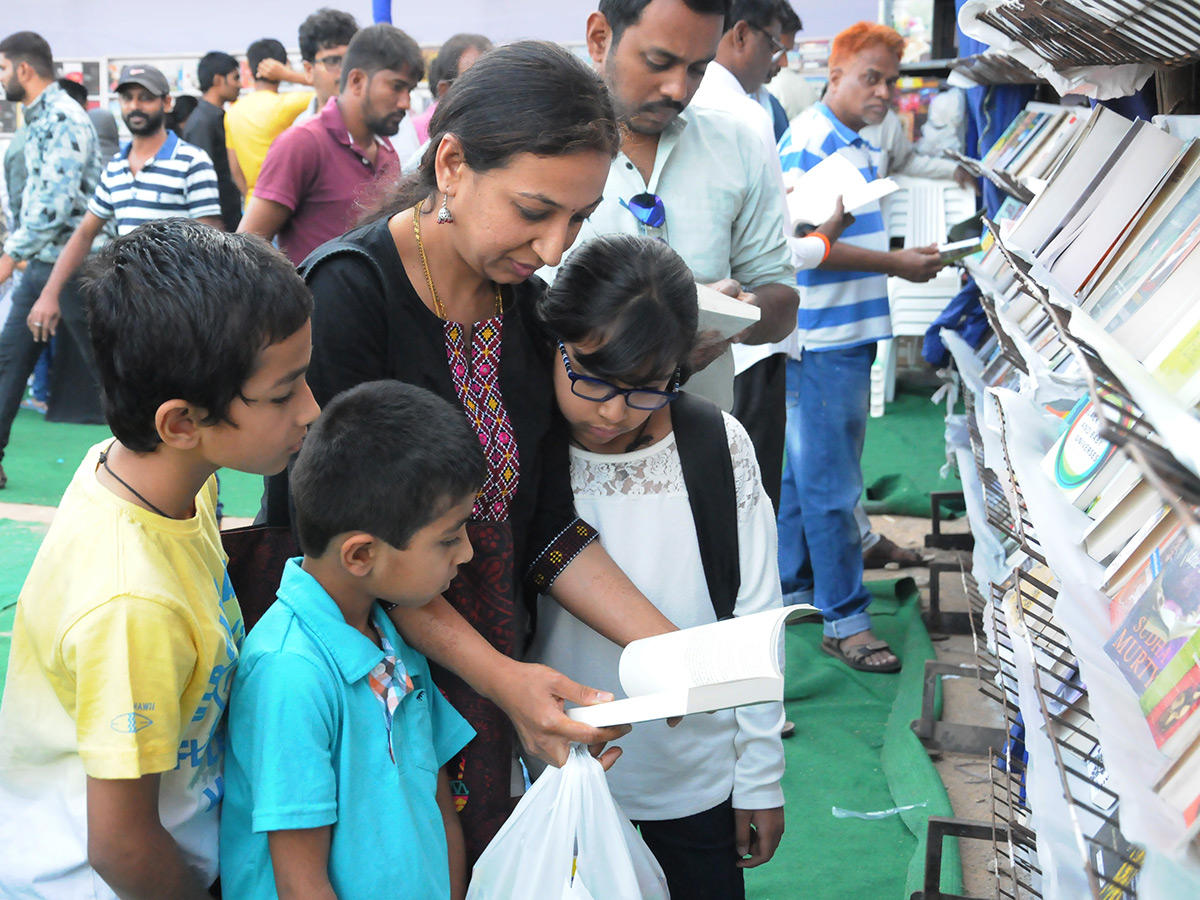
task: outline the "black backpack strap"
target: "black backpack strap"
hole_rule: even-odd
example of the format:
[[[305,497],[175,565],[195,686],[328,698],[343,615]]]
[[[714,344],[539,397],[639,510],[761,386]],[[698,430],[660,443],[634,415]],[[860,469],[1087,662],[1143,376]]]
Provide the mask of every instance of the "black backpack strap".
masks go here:
[[[726,430],[721,409],[703,398],[683,392],[671,405],[672,423],[684,481],[695,525],[704,572],[716,616],[719,620],[732,618],[740,585],[740,572],[736,486]]]
[[[318,248],[303,261],[299,267],[299,274],[307,282],[313,270],[322,262],[332,257],[341,255],[358,257],[367,260],[385,290],[388,285],[384,272],[378,261],[364,248],[356,244],[339,240],[335,240],[326,243]]]
[[[289,476],[294,457],[284,472],[264,478],[264,493],[261,508],[254,524],[276,527],[292,527],[294,518],[291,503]],[[374,257],[359,245],[339,240],[335,240],[322,245],[303,261],[297,271],[307,283],[315,267],[329,258],[337,256],[352,256],[367,260],[386,294],[388,283],[382,268]]]

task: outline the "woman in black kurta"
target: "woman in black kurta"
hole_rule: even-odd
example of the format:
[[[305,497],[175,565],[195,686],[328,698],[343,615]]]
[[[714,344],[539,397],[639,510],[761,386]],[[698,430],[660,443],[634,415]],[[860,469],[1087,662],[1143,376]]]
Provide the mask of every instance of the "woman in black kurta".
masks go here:
[[[488,477],[467,528],[476,554],[447,592],[446,600],[506,658],[519,654],[524,636],[522,591],[548,593],[619,644],[672,627],[614,566],[589,526],[574,516],[565,433],[557,428],[548,358],[531,333],[533,301],[545,285],[530,273],[542,264],[555,265],[597,203],[620,137],[606,91],[597,77],[567,52],[550,44],[522,42],[488,53],[448,92],[431,123],[431,145],[416,176],[398,187],[368,222],[316,251],[303,267],[315,301],[310,384],[319,403],[361,382],[391,377],[425,387],[460,406],[475,428],[488,461]],[[512,727],[503,711],[444,669],[437,682],[479,735],[448,768],[472,863],[511,811]],[[392,613],[408,639],[412,622],[400,611]]]

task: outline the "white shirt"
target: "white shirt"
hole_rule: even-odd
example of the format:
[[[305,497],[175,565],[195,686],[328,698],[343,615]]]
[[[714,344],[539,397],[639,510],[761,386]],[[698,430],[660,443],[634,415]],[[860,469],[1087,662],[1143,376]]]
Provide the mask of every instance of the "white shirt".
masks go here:
[[[640,590],[677,626],[687,628],[716,621],[673,433],[651,446],[630,453],[610,455],[571,449],[571,477],[577,512],[600,531],[605,549]],[[624,750],[620,762],[608,774],[609,787],[625,813],[632,819],[659,820],[679,818],[708,810],[732,796],[734,809],[762,809],[782,806],[783,747],[779,737],[784,715],[781,702],[688,716],[673,730],[663,721],[639,723],[630,734],[615,743]],[[740,423],[726,413],[724,420],[733,466],[737,502],[740,584],[734,615],[746,615],[782,606],[774,513],[763,487],[752,444]],[[584,684],[612,691],[623,698],[618,675],[620,648],[575,618],[552,598],[539,597],[538,630],[527,658],[553,667]]]
[[[315,92],[307,107],[299,114],[290,127],[296,127],[314,118],[320,113],[322,104],[318,104],[318,102]]]
[[[782,195],[769,176],[769,160],[760,138],[736,117],[723,111],[688,106],[661,134],[650,178],[648,182],[624,153],[618,153],[611,166],[602,204],[583,224],[574,248],[601,234],[649,234],[663,239],[686,261],[698,283],[709,283],[732,277],[748,288],[776,283],[793,286],[795,271],[783,233],[784,207]],[[710,399],[727,411],[732,408],[732,359],[728,352],[690,380],[689,389]],[[645,191],[661,196],[667,221],[661,230],[647,230],[620,202]],[[538,273],[551,282],[556,269],[546,268]]]
[[[747,93],[736,77],[724,66],[714,61],[708,65],[703,79],[692,100],[692,105],[725,111],[751,127],[759,137],[767,151],[769,171],[786,203],[786,190],[775,139],[773,118],[758,99]],[[734,345],[732,349],[735,373],[739,374],[761,360],[775,353],[787,352],[790,346],[790,338],[778,343],[763,345]],[[825,244],[817,238],[787,238],[791,250],[793,267],[797,269],[816,268],[825,258]]]
[[[748,94],[734,74],[718,62],[714,61],[708,64],[703,78],[691,102],[691,106],[722,110],[731,114],[752,128],[762,141],[769,157],[775,158],[777,169],[778,161],[775,153],[776,143],[772,118],[759,102]]]
[[[793,119],[819,99],[818,92],[801,71],[786,66],[764,87],[780,101],[789,120]]]
[[[879,177],[900,174],[912,177],[939,179],[953,179],[958,164],[952,160],[942,159],[918,152],[907,134],[905,126],[895,111],[890,108],[881,124],[865,126],[859,133],[866,142],[879,148],[877,168]]]

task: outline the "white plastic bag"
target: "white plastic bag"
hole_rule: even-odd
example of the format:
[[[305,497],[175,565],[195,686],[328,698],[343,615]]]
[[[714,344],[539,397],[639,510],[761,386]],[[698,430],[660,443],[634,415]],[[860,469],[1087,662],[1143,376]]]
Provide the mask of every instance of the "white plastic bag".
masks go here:
[[[638,833],[611,796],[602,767],[583,745],[575,745],[562,769],[547,768],[523,798],[474,866],[467,900],[670,900],[663,871]]]

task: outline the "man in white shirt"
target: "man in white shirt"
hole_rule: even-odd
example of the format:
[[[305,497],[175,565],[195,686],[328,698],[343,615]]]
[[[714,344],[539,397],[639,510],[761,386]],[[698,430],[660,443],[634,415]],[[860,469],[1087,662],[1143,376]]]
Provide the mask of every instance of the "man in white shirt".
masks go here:
[[[715,60],[709,65],[690,105],[727,112],[751,128],[767,150],[769,172],[781,194],[784,190],[772,116],[755,98],[786,51],[780,41],[782,25],[781,0],[733,0],[729,25],[720,41]],[[759,462],[763,483],[776,511],[779,506],[784,455],[786,382],[785,357],[780,346],[733,346],[735,379],[733,413],[743,425],[752,439]]]
[[[769,92],[782,109],[784,119],[790,121],[818,100],[818,93],[799,68],[792,68],[786,55],[795,49],[796,35],[802,28],[801,19],[787,0],[780,0],[780,11],[783,26],[780,40],[787,52],[780,58],[779,67],[768,80],[758,97],[761,103],[764,99],[763,95]],[[777,121],[776,130],[779,140],[786,126],[781,130]]]
[[[603,202],[584,224],[575,246],[598,234],[623,233],[661,238],[683,257],[700,283],[715,284],[762,310],[762,320],[733,339],[742,343],[761,344],[779,340],[794,331],[798,304],[790,253],[783,234],[784,200],[768,174],[769,158],[761,139],[728,113],[688,107],[726,29],[729,0],[601,0],[599,11],[588,17],[586,38],[590,56],[611,90],[618,115],[628,128],[621,151],[612,164]],[[732,366],[727,341],[703,342],[694,359],[701,371],[688,386],[729,410],[733,402]]]
[[[908,135],[906,127],[894,109],[889,108],[882,123],[866,126],[859,133],[866,142],[880,149],[876,166],[880,178],[898,174],[914,177],[948,180],[953,180],[964,189],[978,192],[978,184],[971,174],[952,160],[937,157],[918,151]]]
[[[732,4],[731,24],[722,37],[714,60],[708,67],[692,101],[693,105],[726,110],[753,128],[768,149],[769,155],[776,158],[776,140],[771,116],[755,97],[770,76],[775,64],[786,52],[780,39],[782,28],[778,0],[735,0]]]
[[[293,124],[300,125],[317,117],[329,99],[338,93],[342,63],[350,41],[358,31],[357,21],[350,13],[323,7],[309,16],[299,26],[298,37],[303,67],[302,73],[291,69],[288,63],[266,58],[259,66],[256,75],[260,78],[312,86],[315,92],[308,106],[296,118]]]

